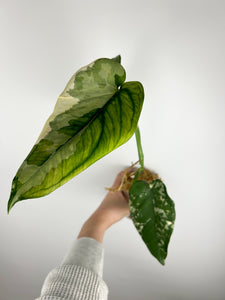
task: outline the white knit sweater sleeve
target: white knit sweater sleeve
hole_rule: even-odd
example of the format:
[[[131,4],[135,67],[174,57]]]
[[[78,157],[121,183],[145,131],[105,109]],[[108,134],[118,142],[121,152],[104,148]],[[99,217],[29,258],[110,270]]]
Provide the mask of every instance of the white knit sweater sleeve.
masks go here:
[[[42,288],[41,295],[37,300],[106,300],[108,295],[108,288],[102,278],[104,251],[102,244],[91,238],[80,238],[74,242],[70,250],[65,257],[61,265],[50,272],[45,280]]]

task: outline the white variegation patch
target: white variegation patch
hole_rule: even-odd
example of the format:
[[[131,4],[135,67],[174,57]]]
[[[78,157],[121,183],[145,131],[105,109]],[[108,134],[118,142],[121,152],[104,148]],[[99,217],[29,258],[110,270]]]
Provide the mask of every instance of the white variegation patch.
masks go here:
[[[160,208],[155,206],[154,208],[155,214],[157,214],[166,219],[167,218],[166,214],[164,210]]]
[[[167,220],[164,228],[166,230],[173,229],[174,224],[172,223],[174,222],[168,221]]]
[[[79,69],[71,78],[67,84],[65,88],[59,97],[54,108],[54,110],[46,122],[43,128],[41,133],[36,142],[37,145],[51,130],[50,124],[58,115],[63,113],[67,111],[84,99],[83,95],[80,95],[81,98],[71,96],[68,92],[75,89],[75,84],[76,76],[81,72],[85,72],[88,68],[92,68],[96,62],[95,61]],[[107,85],[108,94],[104,89],[102,96],[98,89],[98,95],[97,93],[98,98],[93,101],[89,103],[88,108],[89,110],[102,107],[104,103],[101,98],[105,97],[106,98],[105,102],[107,102],[110,97],[116,92],[116,87],[114,86]],[[104,78],[106,74],[110,73],[111,69],[111,66],[107,64],[102,64],[102,68],[99,73]],[[97,84],[93,77],[88,77],[88,86],[94,86]],[[93,98],[94,100],[94,94],[92,90]]]
[[[95,61],[93,61],[93,62],[79,69],[71,78],[67,84],[64,90],[60,96],[60,97],[64,95],[69,95],[68,92],[69,91],[74,89],[75,87],[75,78],[79,72],[85,71],[89,68],[93,67],[95,63]]]
[[[95,63],[95,61],[93,61],[93,62],[79,69],[78,72],[82,71],[86,71],[88,68],[89,66],[91,69],[91,66],[92,68]]]
[[[42,131],[36,142],[36,144],[40,142],[40,140],[44,138],[51,130],[50,124],[56,117],[58,115],[65,112],[71,108],[75,105],[81,100],[76,97],[72,97],[68,92],[74,89],[75,85],[75,79],[78,73],[82,71],[87,71],[88,67],[92,67],[94,65],[95,61],[86,66],[79,69],[71,78],[67,84],[65,88],[58,98],[54,108],[54,110],[46,122]]]
[[[58,115],[68,110],[79,102],[79,100],[78,98],[74,98],[69,95],[67,97],[67,93],[65,91],[65,93],[63,92],[59,97],[57,101],[53,112],[50,116],[46,122],[42,131],[37,141],[36,140],[36,145],[42,139],[51,131],[50,122],[52,122],[56,117]]]

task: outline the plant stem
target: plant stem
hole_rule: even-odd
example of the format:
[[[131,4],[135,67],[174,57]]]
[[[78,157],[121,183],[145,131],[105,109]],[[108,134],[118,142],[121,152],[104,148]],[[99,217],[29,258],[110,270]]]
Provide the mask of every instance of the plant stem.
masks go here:
[[[137,127],[135,133],[136,140],[138,151],[139,161],[141,166],[139,170],[139,174],[144,168],[144,156],[141,143],[141,139],[140,134],[139,127]]]

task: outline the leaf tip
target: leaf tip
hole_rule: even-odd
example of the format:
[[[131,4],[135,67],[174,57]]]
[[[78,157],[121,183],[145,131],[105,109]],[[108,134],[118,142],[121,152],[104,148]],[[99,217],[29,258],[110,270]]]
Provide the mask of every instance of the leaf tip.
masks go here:
[[[15,198],[15,194],[16,194],[14,190],[12,190],[11,193],[10,197],[8,201],[7,208],[7,214],[9,214],[12,208],[18,200],[16,199]]]
[[[116,62],[121,63],[121,57],[122,56],[118,55],[115,57],[111,59]]]
[[[13,206],[9,200],[7,207],[7,213],[9,216],[10,210],[11,210]]]

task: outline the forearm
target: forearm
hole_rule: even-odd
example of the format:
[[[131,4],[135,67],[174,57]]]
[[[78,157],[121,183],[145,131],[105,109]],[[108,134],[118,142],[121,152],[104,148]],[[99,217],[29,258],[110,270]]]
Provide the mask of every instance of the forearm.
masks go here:
[[[112,192],[114,193],[109,192],[103,201],[97,209],[89,218],[84,224],[78,236],[78,239],[82,237],[90,237],[96,240],[101,243],[103,242],[104,235],[107,229],[115,223],[122,219],[124,217],[129,215],[128,196],[120,192]]]

